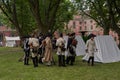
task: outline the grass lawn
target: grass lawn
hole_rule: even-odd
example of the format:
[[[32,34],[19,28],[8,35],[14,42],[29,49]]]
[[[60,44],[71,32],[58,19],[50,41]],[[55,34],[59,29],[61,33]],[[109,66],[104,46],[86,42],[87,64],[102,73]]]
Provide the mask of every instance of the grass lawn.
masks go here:
[[[30,65],[28,66],[23,65],[23,62],[18,62],[18,59],[24,54],[20,48],[4,48],[0,47],[0,80],[120,80],[120,62],[112,63],[109,64],[95,63],[95,66],[87,66],[86,62],[82,62],[81,59],[81,57],[76,57],[76,61],[74,66],[60,67],[59,67],[56,65],[55,65],[48,67],[44,65],[39,65],[39,67],[38,68],[34,68],[32,63],[30,60]],[[55,55],[55,59],[57,62],[57,58]]]

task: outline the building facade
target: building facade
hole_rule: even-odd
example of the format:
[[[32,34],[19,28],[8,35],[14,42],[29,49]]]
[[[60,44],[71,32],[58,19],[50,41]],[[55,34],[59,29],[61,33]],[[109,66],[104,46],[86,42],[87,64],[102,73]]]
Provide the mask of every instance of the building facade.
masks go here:
[[[101,27],[97,25],[96,21],[95,21],[92,19],[86,16],[82,15],[74,15],[73,18],[74,19],[69,21],[67,26],[68,28],[69,29],[73,32],[75,32],[77,36],[78,35],[84,35],[86,32],[88,34],[92,33],[96,35],[104,35],[104,29]],[[109,35],[113,36],[113,37],[117,43],[118,45],[120,42],[119,37],[117,33],[114,31],[110,29],[109,34]]]
[[[18,36],[18,34],[16,30],[14,29],[9,28],[11,27],[1,26],[0,27],[0,46],[5,46],[5,36],[11,37]]]
[[[73,20],[70,20],[68,24],[68,28],[75,32],[76,34],[80,34],[85,32],[89,32],[90,33],[96,30],[97,24],[93,19],[79,15],[74,15],[73,18]]]

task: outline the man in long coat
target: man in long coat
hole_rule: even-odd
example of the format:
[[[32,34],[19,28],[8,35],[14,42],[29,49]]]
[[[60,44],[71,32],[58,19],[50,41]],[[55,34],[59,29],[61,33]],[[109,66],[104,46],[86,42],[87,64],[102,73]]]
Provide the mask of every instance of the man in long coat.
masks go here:
[[[97,49],[96,50],[96,45],[94,39],[95,36],[93,35],[91,35],[89,40],[87,40],[86,45],[86,49],[87,47],[86,52],[88,53],[89,57],[88,61],[88,65],[90,65],[90,61],[92,60],[92,64],[91,64],[93,67],[94,63],[94,53]]]

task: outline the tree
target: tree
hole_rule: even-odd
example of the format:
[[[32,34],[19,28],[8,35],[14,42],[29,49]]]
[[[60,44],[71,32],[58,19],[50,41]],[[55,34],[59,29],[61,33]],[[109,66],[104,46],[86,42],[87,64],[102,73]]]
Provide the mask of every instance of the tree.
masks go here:
[[[119,11],[120,11],[119,7],[120,7],[117,3],[120,3],[120,1],[118,0],[75,0],[79,3],[77,3],[79,6],[79,10],[80,10],[86,15],[90,17],[95,20],[98,24],[99,25],[104,28],[105,35],[106,34],[108,34],[110,28],[114,30],[118,33],[120,33],[120,29],[118,25],[118,24],[120,20],[120,16]],[[86,10],[89,10],[89,13],[86,13]]]
[[[66,31],[64,32],[69,32],[67,28],[67,23],[68,25],[69,20],[73,19],[73,15],[75,14],[77,10],[75,8],[74,4],[70,1],[64,0],[66,1],[63,1],[60,5],[60,7],[57,14],[56,13],[57,16],[55,20],[55,24],[52,28],[55,30],[60,29],[62,32],[64,28],[66,25]]]
[[[59,8],[59,6],[61,2],[61,0],[28,0],[30,7],[32,13],[37,23],[38,28],[40,32],[45,33],[54,25],[56,17],[56,14]]]
[[[74,7],[70,1],[71,0],[0,0],[1,3],[0,8],[2,11],[6,16],[9,21],[5,21],[6,23],[11,22],[13,25],[17,30],[21,36],[28,34],[33,30],[38,29],[39,31],[40,32],[45,33],[50,29],[52,31],[56,30],[57,29],[62,29],[64,25],[64,23],[69,21],[69,19],[71,19],[73,14],[74,14],[75,9],[74,8]]]
[[[26,2],[23,0],[0,0],[0,8],[5,16],[1,17],[5,19],[7,18],[8,19],[4,22],[9,22],[10,23],[11,22],[13,26],[11,27],[14,27],[17,31],[20,37],[22,37],[26,35],[30,34],[30,33],[34,27],[30,24],[33,23],[34,25],[34,21],[31,16],[30,11],[29,11],[27,2]]]

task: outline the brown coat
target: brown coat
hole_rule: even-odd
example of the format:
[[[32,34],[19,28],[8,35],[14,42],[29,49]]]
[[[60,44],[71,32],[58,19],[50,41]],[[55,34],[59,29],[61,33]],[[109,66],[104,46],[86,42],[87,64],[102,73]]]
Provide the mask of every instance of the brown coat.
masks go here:
[[[45,41],[46,43],[45,48],[44,61],[45,62],[53,61],[52,60],[52,55],[53,57],[52,52],[52,43],[50,38],[48,37],[46,37]]]

